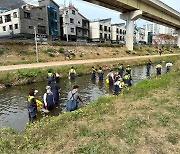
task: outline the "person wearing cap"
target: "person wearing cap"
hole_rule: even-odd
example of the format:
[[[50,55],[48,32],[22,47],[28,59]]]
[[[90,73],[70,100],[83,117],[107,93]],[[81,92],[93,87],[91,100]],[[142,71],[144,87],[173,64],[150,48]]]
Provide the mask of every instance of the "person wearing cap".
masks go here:
[[[49,70],[47,75],[48,85],[50,85],[53,79],[53,73]]]
[[[171,62],[167,62],[166,65],[166,73],[170,72],[170,70],[173,64]]]
[[[28,100],[28,106],[27,104],[29,115],[29,121],[32,122],[36,119],[37,113],[37,105],[36,101],[35,96],[38,91],[33,88],[32,88],[29,93]]]
[[[43,97],[44,103],[45,110],[46,109],[50,110],[53,109],[54,105],[54,97],[52,92],[51,91],[51,87],[50,86],[46,86],[46,90],[47,90]]]
[[[157,75],[161,75],[162,66],[160,62],[158,62],[157,66],[156,64],[156,69]]]
[[[130,74],[131,74],[131,69],[130,65],[127,65],[126,70],[127,73]]]
[[[72,111],[76,110],[78,107],[78,105],[79,101],[83,103],[82,99],[81,98],[79,92],[78,94],[79,86],[78,85],[74,85],[73,88],[73,90],[68,93],[68,96],[66,104],[66,110],[71,112]]]

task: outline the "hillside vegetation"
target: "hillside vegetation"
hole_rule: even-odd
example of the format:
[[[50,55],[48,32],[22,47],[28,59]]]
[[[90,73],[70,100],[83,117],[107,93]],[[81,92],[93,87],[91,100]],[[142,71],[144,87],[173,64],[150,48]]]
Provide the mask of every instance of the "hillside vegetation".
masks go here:
[[[138,56],[149,55],[153,55],[158,54],[158,48],[156,47],[142,46],[136,46],[134,47],[134,51],[130,51],[121,45],[102,44],[96,45],[82,45],[70,44],[70,45],[57,42],[51,45],[38,45],[38,48],[39,62],[61,61],[65,61],[64,52],[68,50],[72,51],[72,54],[71,59],[77,60],[84,59],[92,59],[117,57]],[[32,43],[14,42],[3,42],[5,43],[0,43],[0,65],[23,64],[35,63],[36,61],[35,45],[31,44]],[[176,53],[180,53],[180,49],[179,49],[175,47],[163,47],[163,54]]]
[[[28,126],[25,131],[20,133],[15,132],[11,129],[7,129],[1,130],[0,137],[0,153],[58,153],[77,153],[96,154],[100,153],[111,154],[128,154],[132,153],[145,154],[152,154],[156,153],[161,154],[171,154],[180,153],[180,144],[179,140],[180,134],[180,92],[180,62],[177,62],[173,72],[172,73],[157,77],[153,79],[144,80],[135,86],[129,89],[125,89],[120,96],[111,96],[99,98],[96,102],[86,107],[70,113],[66,113],[57,117],[48,117],[41,120],[41,121]]]

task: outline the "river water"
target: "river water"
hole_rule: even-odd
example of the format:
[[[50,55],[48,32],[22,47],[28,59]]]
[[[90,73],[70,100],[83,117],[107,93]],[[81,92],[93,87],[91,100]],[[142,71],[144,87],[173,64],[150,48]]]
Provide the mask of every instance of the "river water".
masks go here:
[[[35,83],[27,85],[19,86],[8,88],[5,89],[0,92],[0,126],[1,128],[8,127],[14,128],[14,129],[19,131],[23,130],[27,123],[29,122],[27,108],[27,101],[28,93],[31,88],[34,88],[38,90],[37,97],[39,100],[43,100],[43,95],[46,91],[45,89],[47,82],[41,82],[39,83]],[[78,77],[77,76],[75,83],[71,83],[68,79],[61,79],[60,83],[61,85],[61,95],[60,106],[49,113],[47,114],[51,116],[56,116],[60,114],[61,114],[65,107],[66,97],[67,99],[67,94],[71,89],[71,88],[74,84],[78,84],[80,86],[79,91],[80,94],[82,98],[85,102],[91,103],[97,99],[101,96],[105,96],[113,93],[113,87],[107,87],[106,83],[105,82],[101,83],[97,81],[93,82],[90,79],[90,75],[86,75]],[[136,67],[132,67],[132,78],[133,79],[132,84],[134,85],[143,79],[148,78],[147,74],[146,73],[146,66],[140,66]],[[153,67],[152,66],[150,76],[154,76],[155,74],[155,68]],[[165,68],[164,66],[162,71],[163,73],[165,72]],[[39,115],[39,118],[43,117],[45,115]],[[106,71],[105,76],[107,73]]]

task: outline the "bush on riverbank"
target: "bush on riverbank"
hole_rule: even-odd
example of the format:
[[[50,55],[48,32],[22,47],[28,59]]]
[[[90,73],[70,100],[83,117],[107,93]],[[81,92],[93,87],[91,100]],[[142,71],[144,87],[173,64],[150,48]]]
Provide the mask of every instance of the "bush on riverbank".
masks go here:
[[[0,132],[0,153],[20,153],[24,152],[29,153],[106,153],[180,153],[180,144],[179,140],[180,134],[180,122],[179,124],[180,114],[179,97],[180,81],[179,74],[180,76],[179,63],[177,63],[175,71],[170,74],[168,74],[151,79],[142,81],[135,86],[129,89],[127,89],[119,96],[112,96],[100,98],[92,104],[84,108],[74,112],[64,114],[57,117],[48,117],[43,119],[39,122],[29,125],[25,131],[21,133],[17,133],[11,129],[5,129]]]

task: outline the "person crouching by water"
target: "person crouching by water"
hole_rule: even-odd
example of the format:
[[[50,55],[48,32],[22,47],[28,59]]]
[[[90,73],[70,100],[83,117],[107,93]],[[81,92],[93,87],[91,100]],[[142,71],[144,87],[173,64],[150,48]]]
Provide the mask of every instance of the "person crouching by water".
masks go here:
[[[68,96],[66,106],[66,110],[70,112],[75,110],[79,107],[78,106],[79,101],[83,103],[82,99],[80,97],[79,92],[78,94],[79,86],[78,85],[74,85],[73,90],[68,93]]]
[[[71,80],[75,80],[76,72],[73,66],[72,66],[69,72],[69,79]]]
[[[29,122],[33,122],[36,118],[37,114],[37,105],[36,101],[35,96],[38,91],[33,88],[32,88],[29,93],[28,100],[28,104],[27,108],[28,106],[29,118]]]
[[[54,98],[53,94],[51,90],[51,87],[50,86],[46,86],[46,88],[47,92],[45,93],[43,98],[44,102],[44,108],[50,110],[52,110],[54,106]]]
[[[156,69],[157,75],[161,75],[162,66],[159,61],[157,65],[156,64]]]
[[[91,76],[91,80],[95,80],[96,78],[96,74],[97,70],[93,67],[95,66],[92,67]]]
[[[101,66],[98,71],[98,73],[99,81],[103,81],[103,76],[104,74]]]

